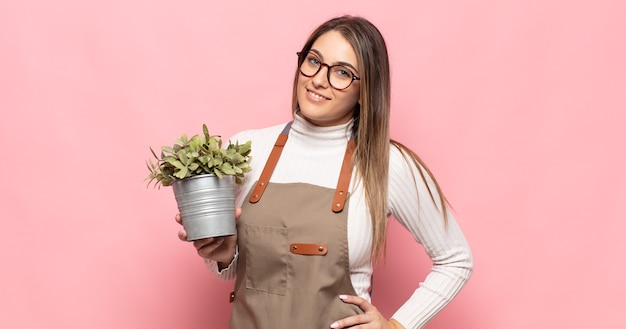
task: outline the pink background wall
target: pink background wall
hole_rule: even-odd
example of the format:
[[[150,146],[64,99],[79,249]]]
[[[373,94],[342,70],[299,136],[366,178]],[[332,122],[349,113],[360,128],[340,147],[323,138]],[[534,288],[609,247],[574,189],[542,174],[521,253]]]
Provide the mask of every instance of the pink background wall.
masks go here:
[[[476,271],[466,289],[427,327],[432,328],[626,328],[623,297],[626,293],[625,203],[626,199],[626,131],[626,7],[622,0],[434,1],[314,1],[240,1],[80,0],[40,1],[0,0],[0,125],[3,233],[0,242],[0,328],[225,328],[229,313],[228,293],[233,283],[219,282],[207,272],[191,246],[177,240],[176,208],[171,190],[145,189],[147,146],[159,147],[185,132],[198,133],[204,121],[213,132],[228,136],[239,130],[283,122],[289,118],[290,91],[295,54],[313,28],[330,17],[344,13],[363,15],[374,21],[386,37],[392,61],[393,87],[392,135],[421,153],[440,181],[474,250]],[[393,222],[387,262],[376,273],[374,302],[388,317],[426,273],[430,264],[406,233]]]

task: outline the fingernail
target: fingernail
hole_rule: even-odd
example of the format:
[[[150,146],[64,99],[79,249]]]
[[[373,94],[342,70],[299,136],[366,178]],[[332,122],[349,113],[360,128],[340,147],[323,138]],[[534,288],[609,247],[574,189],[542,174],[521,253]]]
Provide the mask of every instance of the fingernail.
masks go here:
[[[340,295],[339,294],[339,298],[343,300],[345,300],[347,297],[347,295],[342,295],[344,294]]]
[[[335,322],[331,324],[330,327],[331,328],[338,328],[339,324],[338,322]]]

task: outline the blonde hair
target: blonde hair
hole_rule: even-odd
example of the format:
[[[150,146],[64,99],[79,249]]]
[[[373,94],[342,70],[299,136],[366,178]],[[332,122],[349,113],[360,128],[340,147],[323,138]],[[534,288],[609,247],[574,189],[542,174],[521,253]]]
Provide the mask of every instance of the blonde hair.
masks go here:
[[[421,159],[411,150],[400,143],[390,139],[389,130],[390,104],[390,73],[387,49],[383,36],[375,26],[364,18],[352,16],[341,16],[330,20],[319,26],[310,36],[300,52],[304,54],[308,53],[316,39],[328,31],[338,31],[351,45],[356,53],[360,74],[360,103],[356,105],[352,134],[357,146],[354,156],[354,163],[358,175],[362,180],[373,228],[371,256],[375,261],[385,254],[387,223],[387,202],[389,171],[389,157],[390,145],[397,147],[406,160],[412,162],[418,170],[421,178],[428,188],[425,174],[432,178],[437,192],[429,191],[434,202],[436,194],[447,224],[447,216],[446,201],[438,184]],[[297,92],[297,84],[300,70],[296,69],[293,88],[292,107],[294,114],[298,111]],[[298,68],[305,58],[299,55]]]

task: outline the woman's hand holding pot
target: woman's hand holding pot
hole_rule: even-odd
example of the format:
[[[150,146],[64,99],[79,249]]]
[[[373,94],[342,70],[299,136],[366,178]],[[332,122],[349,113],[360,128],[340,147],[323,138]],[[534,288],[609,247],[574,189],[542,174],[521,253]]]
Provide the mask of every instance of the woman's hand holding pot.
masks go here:
[[[196,249],[198,254],[203,258],[212,260],[218,262],[219,268],[224,268],[228,266],[235,256],[237,240],[237,235],[219,237],[205,238],[193,241],[193,244]],[[178,234],[179,239],[183,241],[187,241],[187,233],[183,228]],[[241,208],[236,208],[236,220],[238,220],[242,212]],[[179,214],[176,214],[175,221],[182,225],[182,220]]]

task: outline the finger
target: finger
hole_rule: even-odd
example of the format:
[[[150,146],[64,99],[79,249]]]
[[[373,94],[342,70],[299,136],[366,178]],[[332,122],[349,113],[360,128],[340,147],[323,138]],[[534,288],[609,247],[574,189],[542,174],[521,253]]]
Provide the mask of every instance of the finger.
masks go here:
[[[366,314],[358,314],[336,321],[329,326],[333,329],[350,328],[360,328],[363,326],[357,326],[357,325],[370,323],[373,320],[370,315]]]
[[[363,310],[366,314],[360,314],[351,316],[337,321],[331,324],[330,328],[336,329],[341,328],[348,328],[360,324],[364,324],[373,321],[370,314],[366,312],[371,309],[371,304],[366,300],[360,297],[351,295],[345,295],[343,294],[338,296],[343,302],[356,305]]]
[[[205,238],[201,239],[195,240],[193,242],[194,247],[199,250],[200,249],[213,242],[214,238]]]
[[[238,221],[240,217],[242,212],[242,208],[236,208],[235,213],[236,221]]]
[[[363,298],[357,296],[351,295],[340,295],[339,297],[343,302],[356,305],[360,308],[365,312],[372,311],[376,310],[375,307],[366,300]]]
[[[224,241],[224,238],[206,238],[204,239],[200,239],[193,242],[195,248],[199,251],[204,248],[217,247]]]
[[[182,220],[180,216],[180,214],[176,214],[175,217],[176,222],[180,224],[182,224]]]
[[[197,250],[198,255],[199,255],[203,258],[208,259],[212,257],[213,257],[213,253],[220,247],[224,240],[223,238],[221,239],[216,239],[211,243],[203,245],[200,246]]]
[[[187,235],[186,231],[183,230],[178,232],[178,238],[182,241],[187,241]]]

